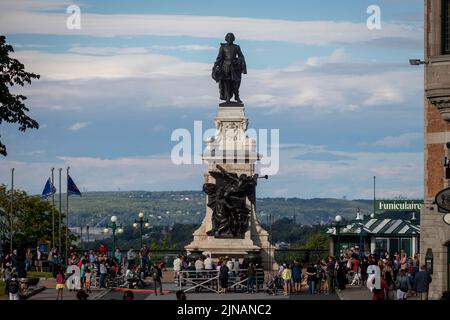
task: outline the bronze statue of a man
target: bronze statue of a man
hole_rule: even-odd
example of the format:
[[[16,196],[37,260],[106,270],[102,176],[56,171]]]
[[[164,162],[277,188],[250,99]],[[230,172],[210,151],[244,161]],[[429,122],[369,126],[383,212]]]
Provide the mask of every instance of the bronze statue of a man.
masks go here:
[[[234,94],[235,102],[242,103],[239,96],[239,89],[241,81],[241,74],[247,74],[246,63],[243,55],[239,46],[233,43],[235,39],[234,33],[228,33],[225,37],[226,43],[221,43],[220,49],[212,70],[212,78],[219,83],[220,99],[229,103]]]

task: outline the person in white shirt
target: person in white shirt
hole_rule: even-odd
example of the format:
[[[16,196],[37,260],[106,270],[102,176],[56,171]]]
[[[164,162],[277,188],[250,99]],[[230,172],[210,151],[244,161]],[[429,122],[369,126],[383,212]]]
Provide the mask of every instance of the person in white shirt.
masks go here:
[[[205,266],[202,258],[200,256],[195,262],[195,268],[198,274],[201,270],[202,272],[205,268]]]
[[[212,264],[212,260],[209,254],[205,256],[207,257],[206,258],[204,262],[204,266],[206,270],[212,270],[213,268]]]
[[[174,261],[173,264],[173,268],[174,272],[178,272],[181,271],[182,261],[182,259],[181,261],[182,256],[178,256]]]
[[[174,276],[176,283],[178,283],[178,285],[181,278],[181,274],[183,262],[183,257],[184,256],[180,255],[174,260],[173,264]]]
[[[234,266],[234,262],[230,259],[229,258],[226,264],[230,272],[233,270]]]
[[[235,273],[236,277],[237,276],[239,275],[240,265],[239,260],[235,258],[233,258],[233,269],[232,269]]]

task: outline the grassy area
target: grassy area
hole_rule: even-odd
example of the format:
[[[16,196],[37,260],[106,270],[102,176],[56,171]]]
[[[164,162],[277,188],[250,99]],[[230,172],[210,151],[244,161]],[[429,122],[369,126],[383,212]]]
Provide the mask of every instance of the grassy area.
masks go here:
[[[50,272],[42,272],[31,271],[27,272],[27,277],[30,278],[52,278],[52,273]]]

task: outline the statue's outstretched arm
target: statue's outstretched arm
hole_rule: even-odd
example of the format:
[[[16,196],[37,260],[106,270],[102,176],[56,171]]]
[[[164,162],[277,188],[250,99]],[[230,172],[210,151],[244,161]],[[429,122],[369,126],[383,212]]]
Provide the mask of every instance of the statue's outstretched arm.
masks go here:
[[[221,172],[224,177],[230,179],[228,180],[239,181],[239,179],[228,172],[221,166],[217,164],[216,167]]]

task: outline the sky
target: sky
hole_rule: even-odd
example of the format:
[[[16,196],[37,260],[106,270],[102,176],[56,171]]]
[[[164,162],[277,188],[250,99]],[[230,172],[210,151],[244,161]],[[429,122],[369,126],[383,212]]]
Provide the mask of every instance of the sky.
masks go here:
[[[15,186],[33,194],[41,192],[52,168],[70,167],[71,174],[81,191],[149,190],[201,190],[206,164],[175,165],[169,156],[176,142],[171,141],[171,133],[179,127],[193,131],[194,121],[202,121],[204,128],[213,128],[219,102],[217,85],[211,78],[211,68],[226,33],[233,31],[245,57],[249,74],[243,75],[241,93],[250,127],[256,129],[279,129],[280,164],[278,172],[258,185],[258,197],[345,197],[349,199],[371,198],[373,193],[373,176],[377,176],[377,195],[381,198],[423,198],[423,68],[410,66],[407,59],[423,57],[423,0],[269,1],[194,1],[82,1],[48,0],[33,1],[1,0],[0,5],[0,29],[15,50],[13,56],[25,64],[27,70],[40,74],[40,79],[16,91],[26,95],[31,116],[40,123],[40,129],[19,132],[16,125],[0,125],[0,135],[8,150],[8,156],[0,160],[0,183],[10,185],[10,168],[15,167]],[[381,29],[369,30],[367,8],[374,4],[380,7]],[[67,20],[72,15],[66,11],[71,4],[80,7],[80,29],[68,29]]]

